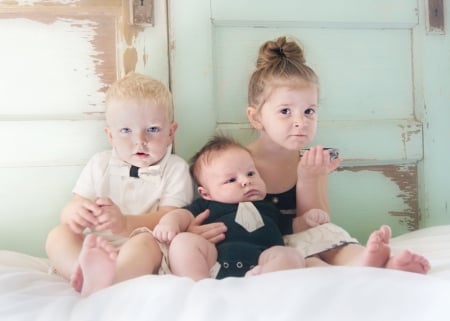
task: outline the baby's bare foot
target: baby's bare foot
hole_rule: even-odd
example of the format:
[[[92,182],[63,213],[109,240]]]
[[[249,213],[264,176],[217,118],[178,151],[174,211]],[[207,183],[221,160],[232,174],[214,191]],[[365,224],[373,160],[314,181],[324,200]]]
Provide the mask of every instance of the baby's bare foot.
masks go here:
[[[258,275],[262,273],[262,269],[260,265],[257,265],[251,269],[250,270],[246,272],[245,276],[247,277],[248,276],[253,276]]]
[[[103,238],[90,234],[85,238],[79,258],[79,272],[82,276],[81,296],[87,296],[92,293],[111,285],[113,283],[113,279],[115,275],[115,269],[117,253],[115,249]]]
[[[386,264],[386,268],[400,270],[410,272],[425,274],[429,271],[430,267],[428,260],[424,257],[420,255],[411,252],[407,250],[405,250],[390,258]]]
[[[391,236],[391,229],[386,225],[382,225],[379,230],[375,231],[370,235],[366,245],[365,251],[363,255],[362,264],[364,266],[380,267],[384,267],[390,256],[390,248],[389,244]]]

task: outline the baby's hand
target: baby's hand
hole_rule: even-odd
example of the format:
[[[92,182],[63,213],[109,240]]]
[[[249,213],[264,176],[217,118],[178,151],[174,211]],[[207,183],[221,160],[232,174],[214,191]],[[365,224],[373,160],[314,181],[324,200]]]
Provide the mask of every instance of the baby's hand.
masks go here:
[[[309,227],[313,227],[324,224],[330,222],[330,218],[329,214],[324,211],[320,209],[311,209],[302,215],[306,223]]]
[[[98,223],[95,228],[98,232],[99,231],[111,230],[112,233],[117,234],[121,233],[126,227],[126,217],[122,213],[119,208],[111,199],[107,198],[99,198],[96,200],[96,204],[100,207],[101,211],[97,216]]]
[[[341,160],[337,158],[330,161],[330,156],[328,150],[324,150],[322,146],[315,146],[304,152],[298,164],[297,170],[297,174],[299,178],[304,179],[308,179],[326,175],[331,172],[335,170],[339,165]]]
[[[160,242],[169,244],[173,239],[180,231],[178,227],[178,226],[166,223],[161,223],[157,224],[153,230],[153,236]]]

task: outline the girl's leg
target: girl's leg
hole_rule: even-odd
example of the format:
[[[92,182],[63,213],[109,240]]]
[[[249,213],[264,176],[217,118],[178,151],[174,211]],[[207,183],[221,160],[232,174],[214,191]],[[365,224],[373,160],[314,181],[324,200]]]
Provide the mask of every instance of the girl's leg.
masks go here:
[[[217,251],[215,245],[200,236],[196,234],[185,232],[177,235],[172,241],[169,248],[169,260],[172,273],[176,275],[188,277],[196,281],[210,277],[210,270],[217,261]]]
[[[274,246],[270,248],[263,251],[259,257],[258,261],[258,265],[249,271],[248,271],[246,275],[254,275],[277,271],[284,270],[301,268],[305,267],[305,261],[302,255],[295,249],[290,247],[284,246]]]

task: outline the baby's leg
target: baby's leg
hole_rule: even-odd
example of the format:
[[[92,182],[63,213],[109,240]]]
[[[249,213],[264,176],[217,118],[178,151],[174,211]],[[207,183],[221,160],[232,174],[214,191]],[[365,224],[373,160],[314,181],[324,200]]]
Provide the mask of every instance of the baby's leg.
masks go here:
[[[121,247],[117,258],[116,269],[116,275],[114,281],[116,283],[144,275],[148,275],[157,273],[161,265],[162,255],[159,245],[151,233],[147,232],[142,232],[137,234],[136,234],[126,241]]]
[[[175,275],[189,277],[196,281],[210,277],[210,270],[217,261],[217,251],[215,245],[198,235],[191,233],[179,233],[172,241],[169,248],[169,258],[171,270]]]
[[[424,257],[420,255],[411,252],[407,250],[405,250],[390,258],[386,264],[386,268],[399,270],[418,273],[425,274],[429,271],[430,267],[428,260]]]
[[[115,273],[115,266],[117,254],[116,250],[103,238],[91,234],[86,236],[79,257],[79,268],[76,269],[70,283],[77,287],[81,287],[81,296],[87,296],[94,292],[106,287],[112,284]]]
[[[247,272],[245,276],[250,276],[255,275],[277,271],[284,270],[301,268],[305,267],[305,261],[302,255],[295,249],[290,247],[282,246],[274,246],[262,252],[259,258],[257,266]]]

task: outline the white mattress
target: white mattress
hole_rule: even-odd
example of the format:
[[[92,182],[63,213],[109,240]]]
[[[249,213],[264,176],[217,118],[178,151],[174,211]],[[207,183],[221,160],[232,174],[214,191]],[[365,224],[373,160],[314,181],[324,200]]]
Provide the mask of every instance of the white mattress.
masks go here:
[[[145,276],[124,282],[103,290],[83,299],[62,278],[47,273],[49,267],[46,259],[33,257],[15,252],[0,251],[0,320],[45,320],[104,321],[125,320],[141,321],[156,320],[160,321],[173,320],[205,321],[222,320],[260,320],[264,321],[299,320],[332,320],[361,321],[372,320],[419,321],[450,320],[450,226],[438,226],[417,231],[392,239],[393,249],[408,248],[427,256],[431,262],[432,268],[428,275],[374,268],[346,267],[314,268],[279,272],[246,278],[229,278],[222,280],[205,280],[197,282],[173,276]]]

